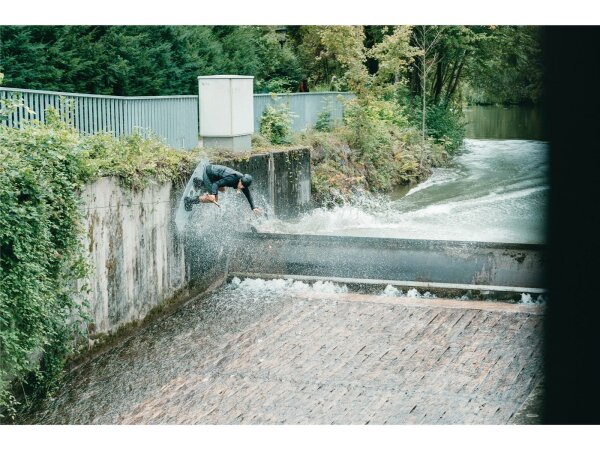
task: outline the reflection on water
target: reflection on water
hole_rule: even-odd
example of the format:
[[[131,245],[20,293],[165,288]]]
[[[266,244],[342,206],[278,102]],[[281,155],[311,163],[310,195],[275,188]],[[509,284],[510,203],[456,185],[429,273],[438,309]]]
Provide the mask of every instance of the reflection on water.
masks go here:
[[[521,139],[544,140],[542,120],[542,109],[539,107],[533,107],[513,106],[509,107],[495,106],[473,106],[465,109],[465,118],[467,122],[466,130],[466,137],[476,139]]]

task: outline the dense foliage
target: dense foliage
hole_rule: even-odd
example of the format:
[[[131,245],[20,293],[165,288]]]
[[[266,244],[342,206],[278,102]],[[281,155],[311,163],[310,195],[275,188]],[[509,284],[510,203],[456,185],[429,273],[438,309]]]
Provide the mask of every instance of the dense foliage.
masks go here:
[[[543,69],[541,62],[541,28],[532,26],[510,26],[506,27],[483,28],[484,37],[477,49],[477,57],[465,69],[465,81],[463,85],[464,98],[470,103],[489,104],[501,103],[506,104],[515,104],[538,103],[542,97]]]
[[[0,406],[9,407],[14,401],[6,386],[15,375],[21,383],[25,382],[44,389],[49,388],[62,368],[62,357],[70,351],[77,328],[79,309],[73,295],[74,287],[73,282],[84,274],[84,263],[78,237],[79,226],[78,197],[84,168],[74,134],[64,130],[41,127],[28,127],[23,131],[0,127]],[[28,380],[24,379],[31,371],[34,376]]]
[[[98,94],[127,95],[159,95],[192,94],[197,92],[196,76],[227,73],[251,75],[255,77],[255,91],[260,92],[297,91],[301,81],[306,79],[311,90],[341,90],[350,88],[345,76],[348,62],[358,58],[371,75],[378,73],[381,79],[390,82],[404,81],[407,85],[406,96],[420,96],[422,68],[431,68],[426,84],[433,103],[438,104],[461,98],[474,102],[534,102],[539,100],[542,77],[539,27],[523,26],[442,26],[390,27],[373,25],[360,27],[340,26],[287,26],[285,36],[272,26],[0,26],[0,72],[5,73],[5,85],[12,87]]]
[[[274,27],[236,26],[0,26],[0,72],[5,73],[5,85],[12,87],[108,95],[172,95],[197,93],[197,76],[230,73],[255,75],[257,90],[287,90],[296,84],[301,78],[298,62],[289,48],[281,49]]]
[[[441,145],[449,154],[459,149],[464,135],[462,108],[467,103],[530,103],[539,101],[542,79],[539,27],[512,26],[288,26],[283,29],[270,26],[0,26],[0,72],[4,73],[6,86],[113,95],[152,95],[191,94],[197,92],[197,75],[233,73],[255,76],[255,92],[296,92],[304,81],[311,91],[347,90],[357,93],[356,104],[351,105],[346,120],[354,123],[349,144],[375,165],[392,157],[387,140],[372,133],[394,124],[393,136],[418,129],[421,134],[419,165],[423,165],[431,144]],[[278,145],[290,142],[288,118],[284,111],[266,110],[260,130],[266,139]],[[316,128],[330,130],[332,125],[324,114]],[[391,184],[383,180],[371,184],[380,188]],[[402,182],[402,176],[391,182]]]
[[[66,124],[51,110],[46,124],[30,123],[19,129],[0,127],[0,415],[14,412],[15,399],[9,388],[11,382],[33,395],[51,393],[62,371],[66,356],[71,354],[84,326],[83,298],[76,282],[86,276],[86,265],[80,239],[81,223],[80,194],[83,184],[103,176],[118,176],[124,185],[137,188],[153,180],[163,181],[187,177],[196,163],[197,154],[170,150],[160,142],[137,135],[119,140],[108,135],[82,136]]]

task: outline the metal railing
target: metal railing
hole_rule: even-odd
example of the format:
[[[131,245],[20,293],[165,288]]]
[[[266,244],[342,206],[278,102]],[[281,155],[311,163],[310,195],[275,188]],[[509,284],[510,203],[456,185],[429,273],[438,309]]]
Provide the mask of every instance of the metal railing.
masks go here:
[[[198,146],[198,97],[193,95],[142,97],[126,97],[68,93],[7,88],[0,88],[0,99],[20,98],[25,108],[18,108],[0,124],[21,128],[23,119],[36,119],[44,122],[48,107],[53,107],[59,111],[62,117],[68,118],[71,124],[82,133],[91,134],[102,132],[110,133],[117,137],[131,135],[136,129],[144,135],[152,133],[163,139],[166,144],[174,148],[190,149]],[[29,110],[36,114],[31,114]]]
[[[199,121],[198,95],[138,97],[126,97],[56,92],[0,87],[0,99],[20,99],[24,107],[18,108],[0,123],[12,127],[23,127],[23,120],[36,119],[44,123],[48,107],[53,107],[80,132],[87,134],[106,132],[118,137],[130,135],[137,130],[144,135],[153,134],[159,137],[170,147],[182,149],[192,149],[198,147]],[[255,132],[259,131],[262,114],[267,105],[278,106],[285,105],[293,115],[292,126],[294,131],[300,131],[315,125],[321,112],[328,111],[333,121],[342,120],[344,108],[343,100],[353,98],[355,94],[344,92],[254,94],[254,120]]]
[[[330,113],[332,121],[340,121],[343,117],[344,105],[342,100],[354,98],[355,94],[347,92],[318,92],[314,93],[293,93],[271,94],[254,94],[254,122],[255,132],[259,132],[261,117],[268,104],[274,107],[285,105],[292,114],[292,129],[295,131],[300,131],[310,127],[314,127],[319,117],[320,113],[326,111]]]

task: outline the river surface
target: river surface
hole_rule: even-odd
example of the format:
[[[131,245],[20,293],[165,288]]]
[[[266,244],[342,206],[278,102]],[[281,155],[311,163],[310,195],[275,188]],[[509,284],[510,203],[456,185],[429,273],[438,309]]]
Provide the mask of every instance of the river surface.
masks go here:
[[[468,125],[466,138],[459,155],[455,156],[448,167],[434,169],[431,177],[400,196],[357,196],[351,203],[331,209],[318,208],[291,222],[273,220],[263,224],[260,231],[287,233],[299,233],[421,239],[527,243],[545,243],[545,225],[549,183],[548,176],[548,144],[540,139],[540,113],[530,109],[517,110],[494,107],[479,107],[467,112]],[[490,126],[497,121],[497,128]]]

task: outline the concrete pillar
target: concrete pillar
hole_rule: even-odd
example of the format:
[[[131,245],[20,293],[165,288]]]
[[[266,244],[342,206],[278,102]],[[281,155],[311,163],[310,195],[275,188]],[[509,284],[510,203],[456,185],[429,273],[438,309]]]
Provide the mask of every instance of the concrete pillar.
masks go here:
[[[251,143],[251,136],[254,131],[253,104],[253,76],[226,75],[198,76],[199,88],[199,115],[200,147],[224,148],[237,152],[250,151]]]

